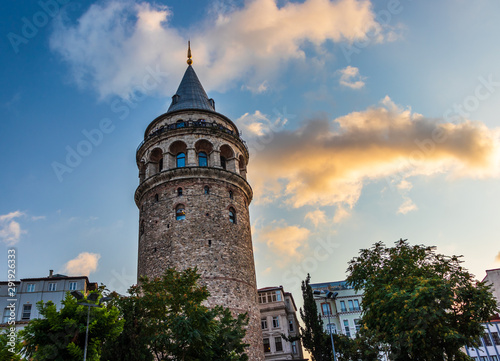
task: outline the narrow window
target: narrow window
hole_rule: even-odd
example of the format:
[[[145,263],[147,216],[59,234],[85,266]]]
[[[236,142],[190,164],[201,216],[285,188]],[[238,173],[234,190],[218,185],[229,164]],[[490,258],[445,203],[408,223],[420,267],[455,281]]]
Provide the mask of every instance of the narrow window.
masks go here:
[[[178,196],[182,196],[183,194],[183,190],[180,186],[177,190],[177,194]]]
[[[234,208],[231,207],[229,210],[229,219],[231,223],[236,224],[236,213],[234,209]]]
[[[280,326],[279,321],[279,316],[274,316],[272,320],[273,328],[278,328]]]
[[[349,337],[351,336],[349,326],[348,320],[345,320],[343,321],[344,325],[345,334],[348,338]]]
[[[69,290],[72,291],[77,290],[77,282],[70,282],[69,286]]]
[[[35,292],[35,284],[29,284],[28,283],[26,292]]]
[[[360,311],[359,300],[355,299],[354,302],[354,310],[356,311]]]
[[[160,173],[163,169],[163,159],[164,158],[160,159],[158,165],[159,163],[159,171]]]
[[[297,354],[298,352],[297,345],[297,341],[293,341],[292,344],[292,352],[293,354]]]
[[[3,318],[3,323],[8,323],[9,321],[11,311],[10,308],[6,308],[4,309]]]
[[[348,300],[349,310],[352,311],[354,310],[353,302],[352,300]]]
[[[186,215],[184,205],[180,204],[176,207],[176,220],[184,220]]]
[[[323,315],[330,315],[331,313],[330,308],[330,304],[328,303],[323,303],[321,305],[322,307],[322,311]]]
[[[31,317],[31,311],[32,305],[30,304],[25,304],[24,306],[23,304],[22,316],[22,320],[29,320]]]
[[[275,350],[277,351],[281,351],[283,350],[282,343],[282,338],[280,337],[275,337]]]
[[[157,194],[155,194],[155,202],[158,202],[159,200],[159,195]]]
[[[271,351],[270,347],[270,343],[269,338],[265,338],[263,339],[264,351],[265,353],[269,353]]]
[[[185,167],[185,157],[186,159],[185,153],[181,152],[182,153],[178,153],[176,157],[176,167]]]
[[[233,190],[232,192],[230,189],[229,194],[230,199],[233,199]]]
[[[336,326],[335,324],[331,324],[331,323],[327,325],[327,329],[329,334],[335,334],[337,333]]]
[[[56,291],[57,285],[57,283],[49,283],[49,291]]]
[[[340,301],[341,308],[341,312],[346,312],[347,310],[345,305],[345,301]]]
[[[281,295],[281,291],[277,291],[275,292],[276,294],[276,301],[280,301],[282,300]]]
[[[354,323],[356,331],[357,332],[359,332],[361,327],[360,319],[354,319]]]
[[[221,167],[224,169],[226,169],[226,158],[222,156],[220,158]]]
[[[267,318],[262,318],[261,321],[261,328],[264,330],[268,328],[267,323]]]
[[[491,346],[493,345],[491,341],[491,339],[488,334],[485,333],[483,337],[484,343],[487,346]]]
[[[289,320],[289,331],[292,332],[294,331],[294,322],[293,320]]]
[[[199,166],[203,167],[207,167],[208,165],[207,158],[207,154],[204,152],[199,152],[198,155],[198,160]]]
[[[208,240],[208,246],[211,247],[212,241],[210,240]]]
[[[207,195],[210,193],[210,189],[209,186],[204,186],[204,194],[208,194]]]

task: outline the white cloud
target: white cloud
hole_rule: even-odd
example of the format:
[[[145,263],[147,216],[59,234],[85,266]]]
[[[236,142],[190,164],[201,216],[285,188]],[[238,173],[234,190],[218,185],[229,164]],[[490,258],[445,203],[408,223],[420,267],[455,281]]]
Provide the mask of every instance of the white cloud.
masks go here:
[[[21,235],[27,233],[27,231],[21,229],[20,224],[13,219],[21,217],[26,215],[22,212],[16,211],[4,215],[0,215],[0,238],[6,245],[11,246],[19,242]]]
[[[117,95],[128,98],[135,90],[150,92],[145,87],[151,79],[150,69],[158,69],[161,74],[153,91],[171,95],[185,66],[187,34],[191,34],[191,41],[196,69],[207,90],[216,89],[222,92],[240,82],[247,88],[260,92],[268,88],[268,81],[278,74],[289,61],[305,59],[306,55],[302,48],[304,43],[312,43],[318,46],[327,41],[351,43],[369,37],[382,41],[386,35],[382,26],[376,20],[369,0],[306,0],[302,3],[286,2],[279,7],[276,0],[259,0],[247,1],[241,9],[236,7],[212,8],[204,22],[191,25],[189,30],[179,31],[171,25],[172,9],[159,5],[111,0],[102,5],[94,4],[73,24],[64,23],[59,19],[50,40],[51,48],[70,64],[75,81],[82,86],[90,86],[96,89],[101,97]]]
[[[345,220],[351,216],[351,214],[346,208],[339,204],[338,206],[337,204],[337,209],[334,216],[333,221],[335,223],[339,223]]]
[[[398,210],[398,213],[405,214],[418,209],[418,208],[410,198],[406,197],[404,197],[404,201],[401,205]]]
[[[305,219],[308,220],[309,220],[313,223],[315,227],[318,227],[319,224],[326,223],[326,217],[325,212],[324,212],[320,210],[316,210],[314,211],[309,212],[305,215]]]
[[[346,68],[339,70],[340,76],[339,83],[344,86],[348,87],[352,89],[360,89],[364,87],[366,83],[363,81],[367,78],[361,76],[357,67],[347,66]]]
[[[65,264],[61,273],[67,274],[71,276],[75,276],[82,275],[89,276],[90,273],[95,272],[98,266],[98,262],[101,256],[95,253],[85,252],[81,253],[75,258],[69,261]]]

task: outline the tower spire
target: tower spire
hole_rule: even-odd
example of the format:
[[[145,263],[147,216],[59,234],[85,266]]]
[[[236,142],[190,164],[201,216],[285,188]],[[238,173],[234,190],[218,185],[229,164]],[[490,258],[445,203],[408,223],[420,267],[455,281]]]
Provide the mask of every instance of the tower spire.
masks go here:
[[[188,59],[187,62],[188,65],[192,65],[193,62],[191,58],[192,58],[190,46],[190,41],[188,41],[188,50],[187,55]]]

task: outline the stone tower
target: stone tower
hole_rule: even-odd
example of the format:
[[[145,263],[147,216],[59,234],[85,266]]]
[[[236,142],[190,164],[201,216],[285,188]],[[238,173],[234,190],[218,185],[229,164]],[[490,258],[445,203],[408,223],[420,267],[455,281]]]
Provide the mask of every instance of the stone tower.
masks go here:
[[[209,306],[220,305],[229,308],[235,313],[248,312],[250,318],[245,341],[250,345],[247,351],[250,360],[264,360],[260,316],[257,300],[255,269],[248,207],[252,199],[252,190],[246,179],[246,169],[249,157],[248,150],[235,125],[229,118],[215,111],[215,103],[206,94],[192,66],[191,54],[188,49],[188,67],[167,111],[152,121],[146,129],[144,139],[137,149],[136,158],[139,169],[140,183],[135,193],[135,201],[140,211],[138,259],[138,276],[157,277],[167,268],[183,269],[196,266],[203,282],[212,294],[208,301]]]

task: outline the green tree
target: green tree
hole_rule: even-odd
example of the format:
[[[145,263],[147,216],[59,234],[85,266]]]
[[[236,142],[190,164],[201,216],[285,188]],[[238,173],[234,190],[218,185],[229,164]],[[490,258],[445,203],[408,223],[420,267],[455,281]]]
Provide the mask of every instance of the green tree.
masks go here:
[[[362,319],[363,327],[370,331],[378,341],[388,346],[392,360],[465,360],[469,359],[460,349],[465,345],[477,347],[479,338],[484,332],[481,323],[487,322],[497,309],[495,301],[486,284],[475,281],[472,274],[462,267],[460,257],[455,256],[449,257],[435,253],[435,248],[421,245],[412,246],[405,240],[399,240],[394,247],[387,247],[381,242],[375,244],[372,248],[360,250],[360,255],[349,262],[347,281],[357,290],[364,289],[363,304],[364,313]]]
[[[67,292],[66,297],[62,302],[63,306],[59,311],[53,302],[38,301],[37,305],[41,318],[33,319],[20,334],[24,341],[23,350],[27,357],[36,361],[53,360],[57,361],[82,360],[84,352],[88,310],[87,306],[78,305],[76,299]],[[116,307],[109,305],[105,307],[91,307],[90,312],[90,317],[87,356],[87,361],[99,361],[103,344],[112,340],[120,334],[123,322],[119,320],[119,311]]]
[[[22,344],[19,338],[16,333],[11,333],[9,328],[5,332],[0,333],[0,361],[18,361],[25,360],[21,356],[21,350]],[[10,336],[15,335],[15,340]],[[10,352],[13,350],[15,352]]]
[[[305,348],[311,354],[313,361],[328,361],[332,359],[332,350],[330,336],[324,332],[323,322],[319,313],[310,283],[310,276],[308,273],[306,280],[303,281],[301,286],[303,299],[303,308],[300,308],[300,315],[305,327],[300,326],[300,337]]]
[[[169,268],[162,276],[153,280],[143,278],[139,285],[131,287],[129,297],[120,298],[117,304],[121,311],[126,324],[125,330],[115,343],[109,345],[105,360],[152,360],[145,350],[149,349],[157,360],[182,361],[210,360],[227,361],[245,361],[249,358],[244,352],[247,345],[242,341],[248,321],[247,313],[234,318],[229,310],[219,306],[209,308],[202,304],[210,297],[206,287],[198,285],[199,275],[194,268],[179,272]],[[141,351],[132,354],[133,350],[123,347],[129,343]]]

